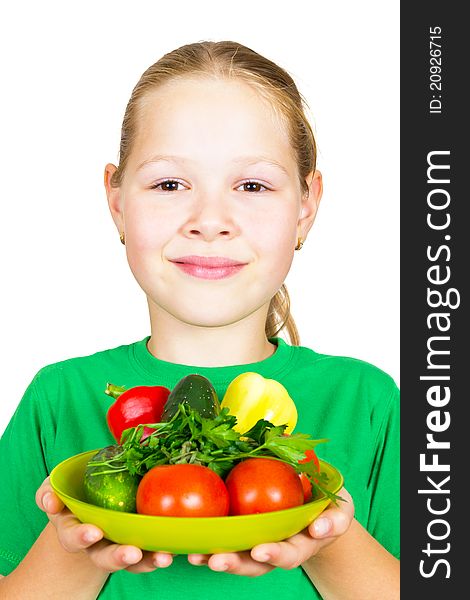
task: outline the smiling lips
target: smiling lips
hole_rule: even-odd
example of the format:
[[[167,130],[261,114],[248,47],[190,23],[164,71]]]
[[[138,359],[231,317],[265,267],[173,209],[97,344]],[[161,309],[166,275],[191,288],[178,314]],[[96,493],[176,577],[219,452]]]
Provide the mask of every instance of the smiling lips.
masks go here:
[[[239,261],[223,257],[211,257],[190,255],[192,256],[185,256],[170,260],[184,272],[195,277],[206,279],[222,279],[233,275],[241,270],[247,263],[242,263]]]

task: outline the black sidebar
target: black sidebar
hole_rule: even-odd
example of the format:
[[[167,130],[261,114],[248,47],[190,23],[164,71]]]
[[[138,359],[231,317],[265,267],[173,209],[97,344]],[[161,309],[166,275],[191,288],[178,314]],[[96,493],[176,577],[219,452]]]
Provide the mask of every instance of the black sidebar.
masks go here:
[[[470,364],[468,342],[469,332],[468,289],[470,254],[470,195],[464,178],[470,177],[469,128],[468,114],[470,110],[469,25],[463,14],[463,3],[430,1],[421,3],[401,2],[401,240],[401,344],[402,435],[401,439],[402,595],[403,600],[470,598],[468,548],[470,544],[470,470],[467,465],[469,457],[470,423],[468,417]]]

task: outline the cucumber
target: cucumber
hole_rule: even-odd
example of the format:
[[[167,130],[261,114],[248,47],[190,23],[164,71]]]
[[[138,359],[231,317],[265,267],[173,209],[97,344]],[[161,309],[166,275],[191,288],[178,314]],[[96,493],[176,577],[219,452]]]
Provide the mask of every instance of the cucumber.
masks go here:
[[[141,479],[140,475],[131,475],[128,471],[114,472],[108,472],[112,469],[105,465],[98,464],[94,467],[93,463],[101,463],[112,458],[122,451],[121,445],[112,445],[102,449],[94,455],[86,468],[84,478],[84,492],[86,501],[90,503],[101,507],[124,512],[136,512],[136,499],[137,489]]]
[[[162,421],[168,421],[176,414],[179,404],[185,404],[198,411],[201,416],[205,418],[215,418],[220,412],[220,403],[216,392],[211,382],[204,376],[197,374],[190,374],[181,379],[172,390],[165,404],[162,416]]]

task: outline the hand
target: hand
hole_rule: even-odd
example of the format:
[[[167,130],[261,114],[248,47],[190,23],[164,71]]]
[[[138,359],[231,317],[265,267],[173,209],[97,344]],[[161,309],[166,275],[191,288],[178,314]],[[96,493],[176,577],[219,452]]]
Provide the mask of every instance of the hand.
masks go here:
[[[299,566],[333,542],[347,531],[354,515],[354,506],[351,495],[343,488],[337,494],[347,502],[338,501],[338,506],[331,505],[308,527],[299,533],[281,542],[261,544],[249,551],[233,553],[207,555],[201,554],[188,554],[188,561],[194,565],[206,565],[214,571],[223,571],[233,574],[255,577],[262,575],[278,567],[285,569],[292,569]]]
[[[173,555],[162,552],[148,552],[131,545],[119,545],[103,539],[103,531],[91,524],[82,524],[63,504],[50,485],[48,476],[36,492],[36,502],[39,508],[45,512],[56,529],[59,542],[66,551],[72,553],[83,551],[87,553],[92,561],[99,569],[109,573],[124,569],[133,573],[145,573],[160,568],[168,567],[172,563]]]

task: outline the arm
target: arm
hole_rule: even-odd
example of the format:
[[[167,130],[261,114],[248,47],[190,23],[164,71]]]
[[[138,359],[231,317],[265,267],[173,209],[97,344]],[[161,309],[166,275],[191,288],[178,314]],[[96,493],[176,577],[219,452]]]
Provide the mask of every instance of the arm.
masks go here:
[[[36,504],[46,512],[50,520],[20,564],[7,576],[0,579],[0,597],[7,599],[35,600],[39,598],[58,600],[69,597],[75,600],[96,600],[110,573],[124,569],[134,573],[142,573],[169,566],[173,557],[167,553],[143,552],[138,547],[118,545],[103,539],[103,532],[95,526],[81,523],[62,503],[58,497],[54,494],[47,478],[36,493]],[[87,534],[92,534],[94,539],[86,539]]]
[[[394,600],[399,598],[400,590],[399,571],[400,563],[385,547],[398,552],[399,547],[399,530],[400,484],[399,480],[400,446],[399,391],[395,384],[387,384],[383,393],[383,398],[376,406],[374,428],[376,432],[373,454],[373,466],[368,483],[372,500],[367,519],[367,530],[356,520],[352,518],[350,526],[342,529],[346,532],[303,563],[303,568],[322,596],[327,600],[374,600],[378,597],[382,600]],[[376,540],[382,540],[386,547]],[[334,529],[339,526],[335,522]]]
[[[300,533],[282,542],[258,545],[249,552],[207,555],[189,555],[188,560],[193,564],[207,564],[212,570],[220,571],[222,565],[227,565],[226,572],[254,577],[262,575],[276,568],[290,569],[301,566],[317,589],[324,600],[397,600],[399,596],[399,561],[389,553],[354,519],[354,504],[348,492],[343,487],[338,494],[347,501],[325,510],[317,520]],[[327,526],[323,531],[318,529],[320,523]]]
[[[219,555],[189,555],[188,560],[193,564],[207,564],[211,569],[220,570],[224,565],[227,572],[241,575],[256,576],[262,575],[277,567],[290,570],[300,565],[325,600],[375,600],[379,598],[386,600],[399,598],[399,561],[390,553],[354,519],[354,504],[350,494],[343,488],[337,493],[348,501],[328,508],[315,522],[302,532],[280,543],[259,545],[248,552]],[[378,414],[377,432],[374,467],[370,480],[374,500],[369,517],[370,529],[377,538],[389,540],[391,548],[398,548],[399,532],[398,510],[399,504],[399,423],[399,388],[393,387],[386,410]],[[322,532],[316,528],[321,524],[330,525]]]
[[[107,578],[109,573],[96,567],[85,552],[79,552],[72,554],[66,551],[59,542],[54,526],[50,522],[44,529],[24,559],[13,572],[0,580],[0,596],[6,599],[20,598],[24,600],[33,600],[37,598],[60,599],[70,597],[76,600],[93,600],[97,597]]]
[[[302,566],[306,573],[321,595],[326,600],[375,600],[379,598],[383,600],[398,600],[400,596],[399,587],[399,561],[379,544],[354,518],[346,533],[324,548],[316,555],[304,562]]]
[[[48,454],[47,445],[54,440],[54,428],[50,422],[47,407],[51,403],[60,402],[60,383],[54,379],[58,373],[54,370],[45,370],[40,372],[31,383],[0,440],[0,479],[3,485],[0,497],[0,513],[3,525],[0,529],[0,544],[5,552],[24,557],[13,572],[8,566],[8,575],[0,579],[0,598],[10,600],[62,599],[93,600],[98,596],[110,573],[122,569],[135,573],[147,572],[171,564],[172,556],[164,553],[143,553],[139,548],[114,544],[103,538],[103,532],[93,525],[80,523],[62,503],[54,493],[47,476],[50,469],[46,459]],[[86,533],[95,533],[94,539],[85,540]]]

